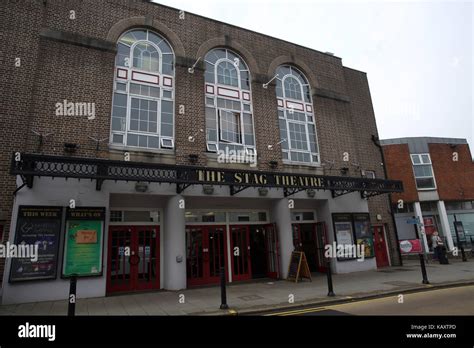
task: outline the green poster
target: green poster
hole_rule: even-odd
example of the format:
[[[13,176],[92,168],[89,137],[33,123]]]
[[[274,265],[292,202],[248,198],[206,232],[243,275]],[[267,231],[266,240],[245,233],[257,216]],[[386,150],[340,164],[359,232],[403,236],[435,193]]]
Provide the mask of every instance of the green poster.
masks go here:
[[[74,274],[78,276],[86,276],[101,275],[102,267],[102,229],[103,221],[85,220],[69,220],[67,223],[67,231],[65,243],[65,253],[63,271],[63,276],[70,276]]]

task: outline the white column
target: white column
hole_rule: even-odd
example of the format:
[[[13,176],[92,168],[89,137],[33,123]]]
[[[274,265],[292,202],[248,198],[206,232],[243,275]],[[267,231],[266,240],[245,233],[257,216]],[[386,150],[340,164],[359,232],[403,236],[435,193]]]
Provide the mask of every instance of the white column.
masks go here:
[[[278,232],[279,245],[280,267],[280,274],[281,278],[286,279],[290,260],[291,254],[294,248],[293,247],[292,229],[291,222],[291,214],[287,197],[275,202],[272,210],[272,214],[276,223],[276,227]]]
[[[181,195],[177,195],[170,198],[167,203],[164,214],[164,284],[164,288],[168,290],[177,290],[186,288],[186,262],[185,217],[185,210],[183,204],[184,200]]]
[[[423,218],[421,209],[420,202],[414,202],[414,207],[415,215],[419,220],[422,225],[419,227],[419,231],[421,235],[422,241],[424,248],[424,253],[428,253],[429,249],[427,240],[424,226],[423,222]]]
[[[450,228],[447,214],[444,202],[445,201],[439,201],[438,200],[437,205],[438,213],[440,218],[442,230],[447,242],[448,246],[448,250],[450,251],[454,249],[454,245]]]

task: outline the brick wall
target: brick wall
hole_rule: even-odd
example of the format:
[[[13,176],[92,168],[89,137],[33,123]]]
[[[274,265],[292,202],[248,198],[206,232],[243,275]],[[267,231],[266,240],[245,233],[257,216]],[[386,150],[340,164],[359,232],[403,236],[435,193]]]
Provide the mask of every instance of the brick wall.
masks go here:
[[[383,148],[387,170],[388,179],[403,181],[404,192],[400,193],[395,193],[391,195],[393,204],[394,203],[401,199],[405,202],[413,202],[418,201],[418,196],[415,179],[414,177],[408,144],[395,144],[391,145],[384,145]]]
[[[294,64],[306,75],[312,86],[315,115],[321,159],[336,161],[332,168],[324,167],[325,174],[339,175],[339,168],[348,166],[350,176],[360,176],[360,168],[349,163],[357,161],[361,168],[375,170],[377,177],[383,178],[380,155],[371,140],[371,135],[377,132],[367,79],[364,73],[344,68],[340,58],[247,30],[187,13],[181,20],[179,11],[168,7],[135,0],[98,1],[94,0],[77,0],[19,1],[5,0],[0,3],[0,38],[6,44],[0,67],[2,75],[0,86],[2,92],[1,127],[3,135],[0,139],[0,183],[3,189],[0,198],[0,224],[5,224],[6,239],[11,216],[12,194],[16,186],[13,177],[8,174],[12,151],[26,151],[35,153],[71,155],[64,152],[64,143],[77,143],[79,148],[73,155],[100,158],[118,158],[120,153],[109,151],[105,140],[97,151],[95,142],[87,137],[103,139],[109,136],[114,64],[114,52],[98,47],[107,43],[114,45],[119,33],[134,27],[146,27],[156,31],[168,39],[176,53],[176,147],[176,163],[188,164],[188,154],[199,154],[199,164],[206,164],[204,137],[197,137],[194,144],[186,140],[194,131],[205,126],[204,109],[204,81],[202,69],[197,68],[194,74],[189,74],[186,69],[200,56],[215,46],[225,46],[241,55],[251,69],[256,142],[259,159],[258,169],[269,170],[268,161],[277,160],[281,165],[281,152],[278,146],[272,152],[266,147],[279,141],[277,110],[274,84],[263,90],[261,85],[272,77],[277,66],[284,63]],[[96,118],[55,116],[55,104],[64,100],[76,102],[90,102],[96,104]],[[44,28],[76,35],[79,39],[78,45],[39,36]],[[383,222],[389,224],[385,195],[370,199],[369,204],[377,212],[382,211]],[[142,153],[132,153],[131,160],[159,161],[161,157]],[[33,131],[48,135],[40,146],[39,138]],[[21,68],[14,68],[15,57],[23,59]],[[185,105],[186,113],[179,116],[178,109],[179,104]],[[343,162],[343,152],[349,152],[350,162]],[[75,11],[76,19],[70,19],[70,10]],[[92,39],[99,43],[94,47],[90,43]],[[0,259],[0,274],[3,266]]]
[[[454,148],[447,144],[438,144],[432,143],[428,145],[432,162],[438,193],[441,200],[450,201],[474,200],[474,165],[468,144],[457,144]],[[457,161],[453,160],[453,154],[455,151],[458,155]]]

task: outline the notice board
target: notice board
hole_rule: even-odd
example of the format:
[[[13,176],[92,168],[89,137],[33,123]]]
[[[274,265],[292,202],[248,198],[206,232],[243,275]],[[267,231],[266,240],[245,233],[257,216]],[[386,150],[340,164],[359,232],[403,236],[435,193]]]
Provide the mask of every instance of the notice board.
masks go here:
[[[103,252],[103,240],[105,216],[105,208],[101,207],[82,207],[80,208],[68,209],[66,215],[66,233],[64,247],[63,269],[62,273],[63,277],[69,277],[75,275],[79,277],[92,276],[98,276],[102,275]]]
[[[57,275],[57,266],[58,260],[59,242],[63,212],[63,207],[39,206],[19,206],[14,242],[16,246],[23,244],[28,245],[38,245],[38,259],[34,261],[30,258],[12,258],[9,280],[11,282],[15,282],[35,280],[56,279]]]

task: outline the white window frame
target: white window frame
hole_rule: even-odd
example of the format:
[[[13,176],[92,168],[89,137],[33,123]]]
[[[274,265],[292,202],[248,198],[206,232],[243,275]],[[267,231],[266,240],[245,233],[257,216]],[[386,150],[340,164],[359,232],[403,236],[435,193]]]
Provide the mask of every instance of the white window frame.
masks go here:
[[[163,74],[163,54],[160,48],[153,42],[149,40],[149,33],[152,33],[160,37],[169,47],[173,56],[173,63],[175,64],[176,57],[172,47],[166,39],[161,35],[145,28],[135,28],[123,33],[117,43],[129,47],[129,62],[128,66],[117,65],[116,61],[114,65],[114,83],[113,96],[115,93],[127,96],[127,101],[125,121],[125,130],[121,131],[113,130],[112,119],[112,115],[114,104],[112,97],[112,106],[109,147],[113,149],[151,152],[166,153],[170,153],[174,152],[174,140],[176,136],[175,93],[175,87],[176,83],[175,72],[173,68],[173,75]],[[131,104],[132,98],[157,102],[157,132],[139,131],[131,130]],[[158,71],[151,71],[135,68],[133,62],[135,46],[141,43],[146,43],[154,47],[157,51],[159,55],[159,64]],[[167,101],[172,102],[172,136],[165,136],[164,139],[171,139],[173,147],[171,148],[162,145],[161,125],[162,119],[162,101]],[[154,136],[158,138],[158,148],[128,145],[128,136],[131,134],[141,136]],[[134,94],[130,93],[130,84],[135,84],[143,86],[159,88],[160,92],[159,97],[153,97]],[[147,74],[154,74],[159,76],[159,84],[155,84],[142,81],[137,81],[132,79],[132,72],[137,72]],[[136,40],[131,45],[120,41],[123,37],[134,31],[146,31],[146,39]],[[127,77],[123,78],[116,76],[117,69],[127,70]],[[163,81],[164,77],[170,77],[173,81],[173,86],[164,86]],[[119,135],[123,137],[123,144],[113,142],[113,135]],[[125,91],[117,89],[117,84],[125,84]],[[171,92],[171,98],[163,96],[165,91]]]
[[[283,101],[283,106],[278,106],[278,110],[283,112],[283,117],[278,116],[278,120],[282,119],[285,122],[287,135],[286,140],[288,149],[282,149],[282,152],[287,154],[288,159],[283,158],[283,162],[286,164],[296,165],[317,166],[321,166],[321,157],[317,131],[312,97],[310,95],[310,102],[308,103],[305,101],[303,84],[295,74],[300,74],[307,82],[307,80],[303,73],[294,67],[287,65],[283,65],[291,69],[289,73],[277,79],[280,80],[282,91],[282,97],[275,96]],[[291,144],[291,139],[289,129],[289,123],[293,123],[304,124],[306,134],[307,150],[296,149],[292,149]],[[296,99],[286,96],[284,81],[290,77],[294,79],[298,82],[302,99]],[[291,160],[291,152],[309,154],[309,162]],[[318,152],[312,152],[311,147],[310,140],[309,125],[313,125],[315,130],[315,137],[314,142]],[[289,119],[287,115],[290,111],[302,113],[305,117],[305,121]],[[287,102],[297,102],[303,105],[304,110],[302,111],[287,107]],[[305,104],[311,104],[312,110],[310,113],[306,108]],[[318,161],[313,161],[313,156],[317,156]],[[308,121],[308,117],[311,117],[312,121]],[[310,87],[309,82],[306,84]]]
[[[220,63],[226,61],[235,66],[234,61],[229,58],[229,53],[239,59],[239,64],[242,64],[244,68],[243,71],[247,71],[250,79],[250,72],[246,63],[238,54],[226,48],[221,47],[217,47],[207,53],[206,56],[214,50],[226,50],[226,57],[217,59],[213,64],[205,59],[208,64],[213,65],[214,83],[205,82],[205,85],[212,85],[214,93],[209,93],[205,87],[205,106],[214,109],[215,113],[215,120],[217,137],[217,141],[206,141],[206,145],[207,151],[215,153],[220,150],[224,150],[225,145],[233,145],[241,147],[246,151],[248,147],[256,153],[255,116],[253,110],[252,95],[251,84],[248,90],[242,88],[241,73],[241,69],[236,67],[238,82],[238,87],[219,83],[217,75],[217,68]],[[222,134],[220,110],[233,113],[239,113],[240,143],[222,140]],[[253,140],[253,144],[248,144],[245,142],[244,123],[244,113],[251,115],[252,120]],[[217,98],[233,101],[240,103],[240,110],[234,110],[218,106]],[[218,94],[219,87],[224,88],[231,89],[239,92],[239,99],[233,98]],[[243,93],[250,94],[250,100],[243,99]],[[213,105],[209,104],[208,98],[213,99]],[[244,109],[244,105],[249,105],[249,110]],[[223,149],[219,149],[221,144],[225,144]]]
[[[416,186],[418,191],[428,191],[437,190],[436,180],[435,177],[434,170],[432,164],[431,158],[429,153],[422,153],[418,154],[410,154],[410,156],[412,164],[412,169],[415,181]],[[425,176],[417,177],[415,171],[415,166],[427,166],[428,164],[431,168],[432,175],[430,176]],[[417,181],[418,177],[419,179],[428,178],[432,178],[434,186],[429,188],[419,188],[418,185]],[[422,157],[423,156],[428,156],[429,163],[427,163],[423,162]],[[416,157],[419,159],[420,163],[415,164],[414,158]]]

